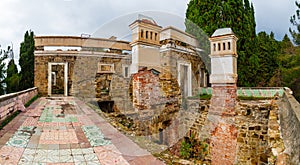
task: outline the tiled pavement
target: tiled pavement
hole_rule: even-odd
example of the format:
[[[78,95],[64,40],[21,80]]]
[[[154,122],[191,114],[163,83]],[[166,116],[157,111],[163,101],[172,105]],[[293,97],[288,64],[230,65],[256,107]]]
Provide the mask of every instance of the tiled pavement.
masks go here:
[[[163,164],[148,152],[142,149],[125,136],[119,132],[91,109],[82,102],[76,98],[69,97],[63,98],[40,98],[29,107],[26,112],[19,115],[5,127],[0,132],[0,165],[13,164],[25,165],[44,164],[83,165],[87,164],[96,165],[120,165],[135,164],[150,165]]]

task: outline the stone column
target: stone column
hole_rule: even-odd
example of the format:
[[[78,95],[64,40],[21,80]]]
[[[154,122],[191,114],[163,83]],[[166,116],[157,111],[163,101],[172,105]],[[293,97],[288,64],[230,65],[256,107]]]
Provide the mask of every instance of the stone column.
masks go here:
[[[235,125],[235,108],[237,97],[237,59],[236,44],[237,38],[234,34],[230,28],[217,29],[210,39],[211,45],[211,60],[212,72],[210,77],[210,81],[213,90],[212,95],[211,102],[211,106],[208,113],[208,119],[210,124],[211,148],[212,164],[215,165],[223,164],[224,165],[234,164],[236,159],[237,133],[237,129]]]

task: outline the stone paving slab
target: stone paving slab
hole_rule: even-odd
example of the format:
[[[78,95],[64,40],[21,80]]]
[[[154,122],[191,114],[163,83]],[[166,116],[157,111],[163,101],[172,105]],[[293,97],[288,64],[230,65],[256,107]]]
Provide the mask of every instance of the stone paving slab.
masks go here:
[[[125,165],[132,164],[137,165],[141,164],[146,165],[159,165],[164,163],[158,160],[147,151],[141,148],[120,132],[108,123],[93,110],[77,98],[67,97],[47,98],[43,97],[34,102],[27,110],[19,115],[0,131],[0,165],[13,164],[26,165],[43,164],[48,165],[52,164],[73,165],[81,164],[84,165]]]

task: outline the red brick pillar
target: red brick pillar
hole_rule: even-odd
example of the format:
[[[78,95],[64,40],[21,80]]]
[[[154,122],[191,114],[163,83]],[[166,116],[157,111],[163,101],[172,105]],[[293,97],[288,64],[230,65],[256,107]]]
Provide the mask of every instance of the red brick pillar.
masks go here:
[[[211,142],[210,146],[211,152],[212,165],[230,165],[235,163],[236,158],[237,136],[237,129],[235,125],[235,109],[237,98],[237,88],[236,84],[237,80],[237,62],[236,43],[237,39],[234,34],[230,28],[225,28],[223,29],[219,29],[214,33],[210,39],[211,43],[211,64],[212,68],[211,72],[210,81],[213,90],[212,94],[211,103],[208,114],[208,119],[210,127]]]
[[[213,95],[211,101],[211,106],[209,110],[209,115],[210,121],[212,125],[211,130],[211,147],[212,165],[227,165],[234,164],[236,156],[237,136],[237,129],[234,121],[235,117],[236,93],[236,84],[232,85],[224,84],[224,86],[213,85]]]

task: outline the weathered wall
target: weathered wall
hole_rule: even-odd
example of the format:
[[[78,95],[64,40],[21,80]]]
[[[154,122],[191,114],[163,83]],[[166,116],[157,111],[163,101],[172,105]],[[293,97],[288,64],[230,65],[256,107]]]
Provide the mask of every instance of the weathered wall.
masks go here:
[[[14,113],[15,111],[20,110],[25,110],[24,108],[24,104],[25,104],[31,99],[38,94],[38,92],[37,88],[32,88],[30,89],[14,93],[4,95],[0,96],[0,121],[4,120],[7,117]]]
[[[288,164],[288,159],[286,159],[284,152],[285,147],[282,139],[285,138],[281,136],[281,131],[282,127],[278,124],[283,122],[278,120],[280,113],[279,108],[275,100],[240,100],[237,104],[236,111],[235,124],[237,127],[238,136],[237,134],[236,164],[250,165],[255,164],[278,164],[281,162],[285,162],[282,164]],[[211,141],[211,137],[208,136],[209,132],[207,117],[208,115],[208,110],[210,106],[210,100],[190,99],[189,98],[188,103],[189,110],[194,109],[192,115],[196,117],[194,121],[192,116],[191,118],[185,120],[183,126],[189,126],[192,121],[194,123],[189,128],[188,135],[197,135],[194,137],[207,141]],[[211,160],[211,151],[205,160]],[[298,132],[289,130],[289,132],[293,132],[294,136]],[[184,111],[185,115],[189,113],[189,111]],[[290,140],[290,142],[294,142],[296,140]]]
[[[96,89],[95,82],[95,78],[97,73],[98,67],[98,63],[101,59],[101,57],[80,56],[78,56],[75,63],[74,68],[72,92],[72,95],[83,98],[95,98],[96,94],[95,89]]]
[[[279,123],[279,111],[277,106],[274,101],[270,100],[264,100],[260,101],[241,101],[238,106],[237,111],[236,121],[236,125],[238,128],[238,135],[237,162],[240,164],[275,164],[276,158],[283,150],[283,142],[280,136]]]
[[[126,78],[121,74],[114,74],[112,77],[111,90],[110,95],[111,93],[111,97],[115,104],[117,109],[124,112],[125,111],[129,111],[133,110],[133,107],[129,91],[130,85],[129,81],[130,83],[131,78]],[[124,63],[127,64],[126,60],[125,59]]]
[[[184,125],[191,126],[186,129],[189,129],[188,134],[189,136],[193,135],[197,138],[201,139],[206,138],[202,135],[207,133],[208,132],[203,132],[203,129],[202,129],[205,124],[206,120],[207,120],[208,110],[210,106],[210,100],[191,99],[188,99],[188,107],[189,111],[187,112],[192,112],[192,114],[187,115],[192,117],[186,119],[186,124]],[[192,122],[194,123],[189,123]]]
[[[111,97],[117,98],[121,95],[127,95],[124,92],[128,93],[129,78],[124,78],[123,73],[123,64],[129,65],[130,61],[127,56],[111,57],[104,57],[104,55],[94,56],[92,54],[88,55],[82,54],[79,52],[72,54],[66,55],[67,52],[56,52],[59,54],[52,53],[48,54],[46,52],[42,53],[38,53],[35,57],[35,86],[39,88],[39,93],[43,95],[48,95],[48,62],[63,63],[68,62],[68,95],[72,95],[77,96],[84,98],[99,98],[101,101],[101,88],[103,76],[106,80],[113,82],[110,84],[106,84],[110,88],[108,96]],[[98,69],[98,62],[105,64],[114,64],[114,74],[103,74],[97,73]]]
[[[35,64],[34,75],[35,75],[34,79],[34,83],[35,87],[38,87],[39,93],[44,96],[48,95],[48,63],[50,62],[59,63],[63,63],[68,62],[68,94],[71,95],[71,89],[72,85],[73,77],[74,66],[76,61],[76,56],[58,56],[54,54],[50,55],[41,56],[43,55],[41,55],[35,56]]]
[[[299,107],[300,107],[299,103],[292,95],[287,92],[285,92],[281,100],[277,101],[280,108],[280,121],[281,133],[284,140],[284,144],[285,148],[284,153],[288,155],[289,155],[291,164],[300,164],[300,111]]]
[[[123,72],[123,67],[124,65],[129,66],[131,62],[130,56],[126,57],[120,58],[119,59],[115,58],[116,59],[108,58],[102,58],[100,62],[103,63],[113,63],[115,67],[115,72],[108,78],[110,79],[111,77],[110,89],[109,94],[110,98],[114,101],[115,107],[117,109],[121,111],[129,110],[133,109],[132,107],[132,103],[130,99],[129,92],[128,93],[129,89],[130,76],[128,77],[124,77]],[[97,98],[99,101],[98,97]]]
[[[149,109],[153,106],[157,104],[161,104],[160,102],[161,98],[161,94],[162,92],[159,85],[159,75],[157,75],[153,74],[151,70],[147,70],[147,68],[144,68],[144,70],[139,70],[139,72],[133,75],[132,74],[133,80],[133,106],[138,109],[140,110]]]
[[[36,51],[35,54],[35,86],[39,88],[39,93],[45,96],[48,94],[48,62],[63,63],[68,62],[68,95],[79,96],[85,98],[95,98],[97,91],[94,90],[97,88],[97,82],[99,85],[98,77],[102,77],[97,73],[98,69],[98,63],[100,62],[104,64],[114,64],[114,71],[112,79],[119,77],[124,78],[122,72],[123,74],[123,70],[122,64],[130,65],[130,56],[126,55],[109,53],[94,52],[90,51],[86,52],[66,51]],[[113,84],[111,84],[113,89],[117,87]],[[124,81],[129,81],[128,78]],[[113,83],[116,80],[112,80]],[[127,82],[123,83],[128,84]],[[121,87],[125,85],[119,86]]]
[[[236,155],[237,137],[237,130],[236,126],[234,122],[235,118],[235,111],[237,100],[237,95],[236,93],[237,89],[236,84],[212,84],[213,92],[211,100],[211,105],[208,111],[208,116],[210,135],[211,135],[210,139],[211,139],[210,143],[212,160],[212,164],[233,164],[235,160]]]
[[[132,106],[129,94],[129,86],[130,78],[123,77],[123,65],[129,65],[131,61],[129,57],[125,57],[114,58],[106,57],[81,56],[77,58],[74,68],[73,83],[72,94],[75,96],[87,99],[93,99],[97,101],[107,101],[111,100],[115,102],[116,108],[122,111],[125,110],[132,109]],[[114,64],[114,73],[97,73],[98,67],[99,62],[103,64]],[[103,91],[104,87],[109,89],[107,91]]]
[[[159,73],[157,71],[145,68],[133,75],[132,74],[133,87],[132,85],[133,97],[133,104],[137,109],[141,110],[146,109],[150,109],[157,105],[171,104],[175,104],[177,106],[180,104],[181,100],[181,94],[177,79],[172,76],[171,73],[167,72]]]
[[[200,57],[190,52],[186,52],[176,49],[176,45],[175,47],[173,44],[174,48],[168,48],[160,54],[161,58],[161,65],[163,69],[172,74],[172,76],[177,78],[178,76],[178,62],[182,62],[191,64],[192,73],[191,77],[192,83],[192,95],[198,95],[201,82],[199,81],[203,81],[205,80],[200,80],[200,68],[204,65]]]

